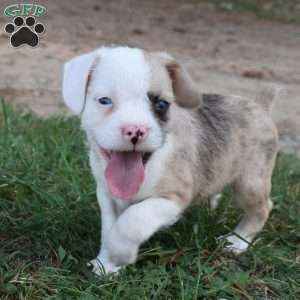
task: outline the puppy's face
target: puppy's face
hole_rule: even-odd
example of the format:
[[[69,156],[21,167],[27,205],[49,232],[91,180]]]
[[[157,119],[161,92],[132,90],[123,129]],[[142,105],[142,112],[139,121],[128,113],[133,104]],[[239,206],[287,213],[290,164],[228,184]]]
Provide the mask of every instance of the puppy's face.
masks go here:
[[[65,102],[77,114],[81,113],[82,125],[88,135],[90,141],[95,145],[106,164],[105,176],[111,193],[116,197],[123,199],[130,199],[137,193],[144,179],[144,169],[153,152],[157,151],[165,143],[168,124],[172,109],[177,105],[192,107],[199,104],[190,79],[173,59],[165,54],[152,54],[139,49],[121,47],[119,48],[102,48],[94,52],[75,58],[66,64],[65,69],[63,90]]]
[[[114,49],[103,49],[99,54],[95,61],[90,74],[90,80],[87,90],[86,102],[82,115],[82,124],[84,129],[89,133],[100,148],[108,154],[114,151],[135,151],[143,153],[141,154],[151,153],[161,147],[165,137],[165,133],[164,128],[167,124],[169,115],[170,107],[173,103],[173,94],[170,80],[164,67],[158,64],[154,66],[141,50],[133,49],[116,48]]]

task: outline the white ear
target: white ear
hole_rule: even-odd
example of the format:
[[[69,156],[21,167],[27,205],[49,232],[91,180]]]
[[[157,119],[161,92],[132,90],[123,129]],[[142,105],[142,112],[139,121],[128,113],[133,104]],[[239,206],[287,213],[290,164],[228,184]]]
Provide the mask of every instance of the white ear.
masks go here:
[[[88,79],[89,73],[96,58],[96,51],[90,53],[78,56],[70,60],[64,65],[63,86],[63,95],[64,101],[71,111],[76,114],[80,114],[84,104],[86,88],[86,84]]]

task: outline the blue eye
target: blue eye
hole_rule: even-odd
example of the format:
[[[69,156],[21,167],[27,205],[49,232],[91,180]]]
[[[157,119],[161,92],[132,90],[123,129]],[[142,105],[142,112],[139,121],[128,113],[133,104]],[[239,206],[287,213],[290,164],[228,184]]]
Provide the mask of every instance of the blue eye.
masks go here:
[[[112,100],[110,98],[106,97],[103,97],[96,100],[102,105],[112,105]]]
[[[159,95],[148,92],[147,94],[149,99],[151,102],[152,109],[153,111],[160,121],[165,122],[169,121],[168,120],[168,118],[167,113],[170,106],[170,104],[169,102],[162,99]]]
[[[159,113],[166,113],[166,112],[168,109],[170,104],[167,101],[163,100],[159,99],[161,100],[158,100],[156,101],[154,106],[156,111]]]

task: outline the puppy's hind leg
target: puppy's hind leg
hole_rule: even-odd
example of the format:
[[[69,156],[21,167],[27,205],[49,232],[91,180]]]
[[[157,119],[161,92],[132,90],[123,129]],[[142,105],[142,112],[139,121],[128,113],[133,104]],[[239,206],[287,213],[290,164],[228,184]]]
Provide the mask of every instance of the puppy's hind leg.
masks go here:
[[[217,209],[219,205],[222,198],[222,193],[219,193],[212,195],[209,199],[208,201],[209,207],[213,210]]]
[[[263,177],[259,177],[256,173],[256,177],[247,175],[236,182],[235,187],[238,193],[237,205],[243,210],[244,214],[240,222],[235,229],[233,233],[226,238],[230,244],[226,248],[236,254],[240,254],[246,250],[255,237],[262,229],[269,216],[269,214],[272,208],[272,202],[270,198],[271,180],[271,176]]]

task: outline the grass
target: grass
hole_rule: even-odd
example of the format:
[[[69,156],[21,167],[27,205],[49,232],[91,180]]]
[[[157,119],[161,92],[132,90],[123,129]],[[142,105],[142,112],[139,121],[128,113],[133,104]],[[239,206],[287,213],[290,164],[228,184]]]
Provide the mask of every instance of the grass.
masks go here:
[[[85,266],[86,262],[95,256],[99,247],[100,220],[95,193],[95,184],[90,173],[82,134],[77,120],[60,118],[40,119],[29,113],[18,112],[3,103],[0,121],[0,299],[58,299],[82,299],[86,300],[99,299],[176,299],[278,299],[283,300],[300,298],[300,162],[293,157],[283,156],[279,157],[274,175],[272,196],[274,201],[274,208],[271,218],[259,238],[248,252],[236,258],[222,251],[224,245],[216,237],[227,232],[238,221],[239,215],[232,207],[229,200],[234,197],[230,190],[225,192],[225,199],[216,211],[211,211],[205,206],[193,208],[174,226],[157,234],[142,247],[137,265],[128,267],[116,277],[100,279],[94,276]]]
[[[250,13],[260,18],[274,19],[276,20],[288,22],[300,22],[300,0],[213,0],[212,2],[216,7],[228,12],[243,13]]]

